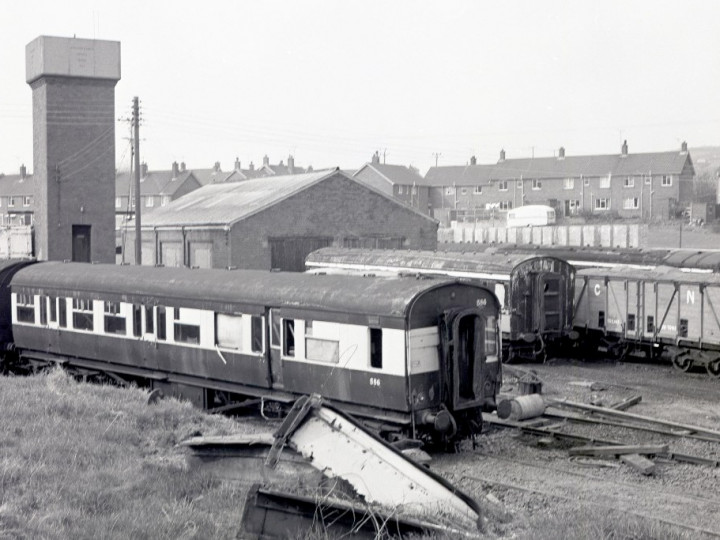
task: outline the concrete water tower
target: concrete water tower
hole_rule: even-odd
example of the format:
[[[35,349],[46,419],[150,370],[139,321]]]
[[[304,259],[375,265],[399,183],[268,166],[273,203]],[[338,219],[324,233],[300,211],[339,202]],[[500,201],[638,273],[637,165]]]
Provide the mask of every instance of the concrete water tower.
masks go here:
[[[26,45],[26,81],[32,87],[33,103],[33,174],[36,187],[35,236],[35,255],[40,260],[66,260],[115,263],[115,227],[114,210],[115,188],[115,111],[114,88],[120,77],[120,42],[111,41],[41,36]]]

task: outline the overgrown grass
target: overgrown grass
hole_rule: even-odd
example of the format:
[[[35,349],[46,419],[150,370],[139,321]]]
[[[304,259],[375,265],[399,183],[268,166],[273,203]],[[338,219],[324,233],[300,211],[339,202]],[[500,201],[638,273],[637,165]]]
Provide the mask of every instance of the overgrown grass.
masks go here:
[[[147,391],[77,383],[58,369],[46,375],[31,377],[0,377],[0,517],[0,538],[131,538],[135,539],[234,538],[239,528],[246,488],[226,483],[187,468],[184,451],[176,447],[176,443],[197,433],[222,434],[237,432],[237,426],[228,419],[208,416],[188,404],[169,399],[149,406]]]

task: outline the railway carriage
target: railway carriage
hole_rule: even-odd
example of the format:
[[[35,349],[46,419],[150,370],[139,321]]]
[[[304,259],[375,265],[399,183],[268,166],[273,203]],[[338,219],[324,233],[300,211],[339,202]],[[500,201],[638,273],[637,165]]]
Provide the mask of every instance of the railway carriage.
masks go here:
[[[481,424],[481,411],[495,409],[495,397],[501,383],[497,299],[488,289],[454,280],[426,281],[250,271],[200,270],[45,262],[18,270],[12,281],[11,308],[14,345],[20,360],[36,364],[58,363],[85,373],[103,372],[124,380],[138,380],[211,409],[254,398],[264,402],[291,403],[301,394],[318,393],[341,408],[360,417],[390,436],[432,437],[445,440],[477,433]]]
[[[572,315],[575,268],[562,259],[550,256],[478,253],[471,253],[343,248],[326,247],[310,253],[306,259],[306,270],[316,273],[347,273],[371,275],[399,275],[427,277],[454,277],[478,284],[494,291],[502,306],[501,328],[503,339],[503,359],[510,360],[518,358],[533,359],[544,359],[549,349],[559,349],[568,344],[576,344],[577,333],[572,329]]]
[[[659,266],[650,271],[644,272],[628,268],[579,270],[577,275],[575,305],[575,325],[589,344],[597,344],[600,351],[619,358],[629,354],[652,358],[668,357],[676,368],[686,371],[694,365],[704,367],[711,376],[720,377],[720,275],[690,273],[674,268]]]

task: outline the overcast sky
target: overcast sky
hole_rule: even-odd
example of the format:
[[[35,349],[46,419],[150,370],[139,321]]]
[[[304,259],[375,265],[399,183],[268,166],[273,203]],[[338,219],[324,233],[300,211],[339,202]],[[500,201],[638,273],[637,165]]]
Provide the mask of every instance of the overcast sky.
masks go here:
[[[553,156],[562,145],[568,155],[618,153],[625,138],[631,152],[675,150],[686,140],[690,146],[720,145],[720,1],[482,1],[304,0],[220,1],[34,0],[25,2],[3,2],[0,18],[0,172],[16,174],[22,163],[32,170],[32,95],[25,81],[25,45],[40,35],[120,40],[122,77],[115,89],[116,118],[129,117],[133,96],[139,96],[142,108],[141,157],[152,170],[169,169],[173,161],[186,161],[188,168],[210,168],[217,160],[230,171],[237,156],[244,167],[268,155],[272,164],[293,155],[299,166],[358,168],[377,150],[390,164],[415,165],[424,174],[431,165],[463,165],[475,154],[479,163],[494,163],[503,147],[508,157]],[[118,120],[116,157],[118,168],[129,168],[129,125]]]

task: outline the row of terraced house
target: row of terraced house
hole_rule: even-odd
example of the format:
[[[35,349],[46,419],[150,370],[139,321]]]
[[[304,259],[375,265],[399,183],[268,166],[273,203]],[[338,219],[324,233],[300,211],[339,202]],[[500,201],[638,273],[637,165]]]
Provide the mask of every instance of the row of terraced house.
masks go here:
[[[679,151],[631,154],[625,141],[619,154],[603,155],[569,156],[562,147],[554,157],[521,158],[510,159],[502,150],[496,164],[479,164],[473,156],[466,165],[431,167],[424,177],[414,167],[381,163],[379,154],[375,153],[370,161],[350,174],[356,179],[420,211],[442,221],[454,219],[500,217],[509,209],[531,204],[552,205],[560,217],[599,215],[658,220],[674,217],[692,201],[695,172],[687,144],[683,142]],[[173,163],[168,170],[149,170],[146,164],[141,165],[140,204],[147,213],[205,185],[311,172],[313,167],[304,168],[295,165],[293,156],[289,156],[286,163],[272,165],[266,155],[261,166],[243,168],[237,158],[231,171],[223,171],[219,162],[209,169],[187,169],[184,163]],[[0,226],[32,224],[35,192],[31,176],[22,165],[18,175],[0,175]],[[115,201],[116,221],[119,226],[133,217],[136,202],[132,172],[118,172],[116,176]]]

